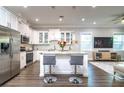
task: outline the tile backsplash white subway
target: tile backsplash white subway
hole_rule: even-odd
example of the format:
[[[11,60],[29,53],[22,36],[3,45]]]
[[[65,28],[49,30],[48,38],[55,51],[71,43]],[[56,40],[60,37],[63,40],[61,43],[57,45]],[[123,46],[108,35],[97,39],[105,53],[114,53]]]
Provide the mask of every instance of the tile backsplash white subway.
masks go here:
[[[25,47],[27,51],[28,50],[33,50],[33,46],[28,44],[21,44],[21,47]]]

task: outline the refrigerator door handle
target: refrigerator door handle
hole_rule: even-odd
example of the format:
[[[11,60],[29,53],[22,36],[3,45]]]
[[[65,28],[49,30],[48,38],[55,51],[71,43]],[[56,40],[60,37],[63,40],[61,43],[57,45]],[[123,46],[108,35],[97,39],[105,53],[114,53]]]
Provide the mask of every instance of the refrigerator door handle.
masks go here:
[[[10,55],[11,59],[13,56],[12,49],[12,45],[13,39],[11,37],[10,42]]]

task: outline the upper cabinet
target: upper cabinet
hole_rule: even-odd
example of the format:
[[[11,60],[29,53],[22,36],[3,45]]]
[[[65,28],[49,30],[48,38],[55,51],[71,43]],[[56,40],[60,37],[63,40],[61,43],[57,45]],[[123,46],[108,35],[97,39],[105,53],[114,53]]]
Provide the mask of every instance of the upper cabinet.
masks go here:
[[[11,29],[18,30],[18,23],[17,16],[16,16],[4,8],[2,7],[0,7],[0,25],[11,28]]]
[[[73,33],[64,31],[62,32],[61,33],[61,39],[62,41],[66,41],[68,43],[66,44],[71,44],[72,38],[72,34]]]
[[[7,27],[12,28],[10,29],[18,30],[18,22],[17,17],[13,14],[7,11]]]
[[[7,13],[6,9],[5,9],[2,7],[0,7],[0,25],[5,26],[7,26]]]
[[[32,44],[49,44],[48,31],[38,31],[32,30]]]
[[[39,43],[42,44],[48,44],[49,43],[48,36],[48,32],[46,31],[42,32],[39,32]]]

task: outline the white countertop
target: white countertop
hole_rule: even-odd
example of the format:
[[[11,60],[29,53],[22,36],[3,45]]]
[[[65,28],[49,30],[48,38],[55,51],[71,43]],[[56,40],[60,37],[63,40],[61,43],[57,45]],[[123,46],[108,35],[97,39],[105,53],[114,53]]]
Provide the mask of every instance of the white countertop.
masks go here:
[[[74,51],[41,51],[40,54],[89,54],[86,52]]]

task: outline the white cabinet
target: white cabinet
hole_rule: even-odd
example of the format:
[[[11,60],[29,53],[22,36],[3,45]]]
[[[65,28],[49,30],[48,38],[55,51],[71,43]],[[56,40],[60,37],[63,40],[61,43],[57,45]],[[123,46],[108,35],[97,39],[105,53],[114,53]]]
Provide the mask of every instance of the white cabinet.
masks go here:
[[[39,35],[38,31],[36,31],[32,30],[32,44],[39,44]]]
[[[37,51],[33,51],[33,62],[37,61]]]
[[[5,26],[7,26],[7,11],[2,7],[0,7],[0,25]]]
[[[10,29],[18,30],[18,26],[17,28],[18,22],[17,17],[13,14],[11,12],[7,11],[7,27],[12,28]]]
[[[11,28],[11,29],[18,30],[18,26],[17,28],[18,24],[17,16],[16,16],[4,8],[2,7],[0,7],[0,25]]]
[[[11,28],[18,31],[18,21],[16,16],[12,14],[11,15]]]
[[[23,69],[26,65],[26,52],[20,52],[20,69]]]
[[[37,31],[33,30],[35,31],[32,30],[31,34],[32,32],[32,37],[31,35],[32,39],[32,44],[49,44],[48,33],[47,31],[41,31],[43,32],[39,31]]]
[[[33,36],[34,34],[32,29],[30,28],[28,24],[23,22],[23,21],[20,20],[18,24],[18,28],[20,33],[22,33],[20,34],[29,38],[29,44],[33,44]],[[35,37],[36,36],[34,36],[34,37]],[[35,40],[34,41],[35,43]]]
[[[62,41],[66,41],[68,43],[66,44],[71,44],[72,38],[72,33],[70,32],[63,32],[65,31],[61,32],[61,39]]]
[[[39,44],[48,44],[49,43],[48,36],[48,32],[46,31],[44,32],[39,32]]]
[[[28,25],[22,22],[20,22],[19,25],[18,29],[19,27],[19,33],[20,31],[21,35],[29,36],[28,32],[29,28],[28,30]]]
[[[38,50],[34,51],[33,52],[33,62],[41,60],[40,59],[40,55],[41,51],[36,51]]]
[[[29,44],[33,44],[33,39],[32,36],[33,38],[33,33],[31,28],[29,28]]]

